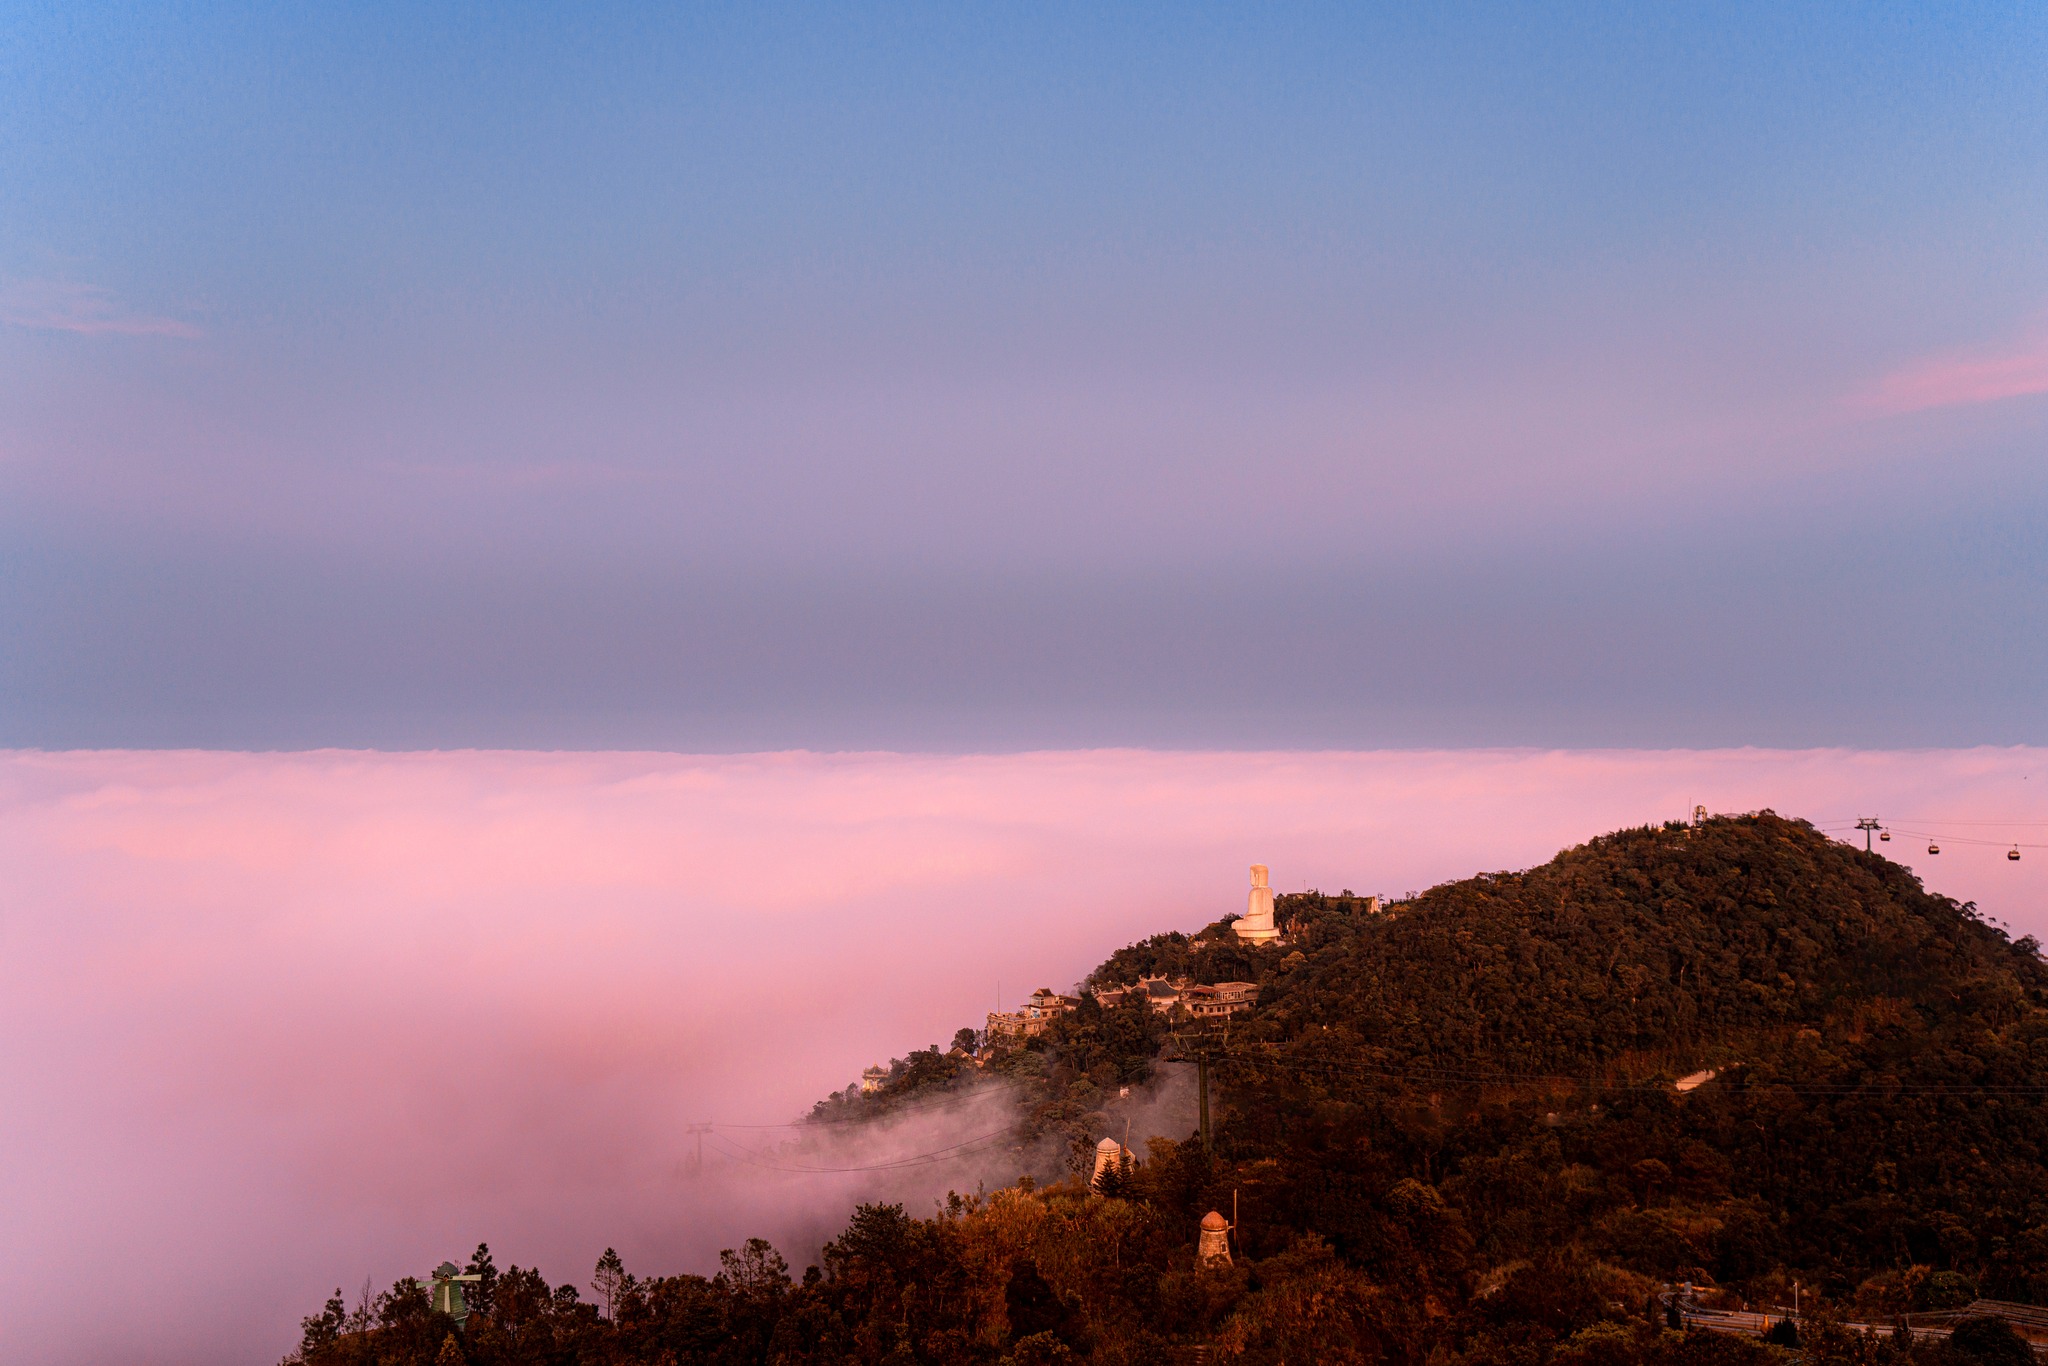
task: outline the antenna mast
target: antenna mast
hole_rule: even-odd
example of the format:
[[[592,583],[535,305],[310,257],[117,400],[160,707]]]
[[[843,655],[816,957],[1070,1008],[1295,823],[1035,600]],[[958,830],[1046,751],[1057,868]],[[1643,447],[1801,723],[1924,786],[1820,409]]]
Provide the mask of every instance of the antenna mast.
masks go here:
[[[696,1135],[696,1147],[692,1175],[701,1175],[703,1167],[703,1135],[714,1127],[711,1123],[693,1123],[685,1125],[685,1133]]]

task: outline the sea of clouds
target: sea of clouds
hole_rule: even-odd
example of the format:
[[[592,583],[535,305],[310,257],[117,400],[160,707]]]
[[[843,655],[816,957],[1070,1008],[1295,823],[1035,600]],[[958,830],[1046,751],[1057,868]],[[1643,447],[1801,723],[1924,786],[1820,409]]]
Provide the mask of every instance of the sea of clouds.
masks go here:
[[[1771,808],[1841,827],[1854,819],[2015,821],[2004,838],[2048,844],[2048,750],[1929,752],[1044,753],[977,757],[800,753],[706,757],[661,754],[13,752],[0,764],[0,1353],[6,1361],[273,1362],[297,1341],[297,1319],[336,1287],[382,1286],[489,1241],[497,1257],[582,1283],[607,1245],[637,1274],[714,1270],[718,1251],[758,1233],[802,1267],[858,1200],[889,1199],[924,1213],[948,1192],[1004,1183],[1042,1158],[987,1139],[1009,1116],[1001,1095],[792,1148],[788,1123],[869,1065],[936,1043],[1040,985],[1067,989],[1113,949],[1159,929],[1192,929],[1243,906],[1247,864],[1270,863],[1276,887],[1399,893],[1472,872],[1526,866],[1601,830],[1713,811]],[[2013,864],[2000,846],[1897,840],[1885,848],[2019,932],[2048,932],[2042,849]],[[1184,1085],[1132,1110],[1133,1141],[1193,1126]],[[716,1123],[700,1168],[690,1124]],[[908,1161],[959,1144],[957,1158]]]

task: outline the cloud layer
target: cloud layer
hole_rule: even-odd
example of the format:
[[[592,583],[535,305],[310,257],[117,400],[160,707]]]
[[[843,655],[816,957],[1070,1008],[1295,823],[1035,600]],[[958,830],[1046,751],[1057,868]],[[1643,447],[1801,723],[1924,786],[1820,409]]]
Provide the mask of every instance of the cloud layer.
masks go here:
[[[198,326],[172,318],[136,311],[125,306],[105,287],[60,280],[19,281],[0,292],[0,323],[33,331],[59,332],[92,337],[161,337],[191,340],[205,335]]]
[[[692,1180],[687,1123],[782,1123],[871,1063],[937,1041],[1038,985],[1067,986],[1115,947],[1162,928],[1191,928],[1239,907],[1248,863],[1269,862],[1279,886],[1400,892],[1477,870],[1528,865],[1596,831],[1710,809],[1774,808],[1842,823],[1860,814],[2048,823],[2042,750],[1882,753],[1832,751],[1185,754],[1106,751],[953,758],[877,755],[15,753],[0,760],[0,858],[10,889],[0,913],[0,1205],[11,1233],[0,1250],[0,1357],[41,1361],[271,1362],[292,1342],[296,1319],[335,1286],[387,1281],[488,1240],[507,1259],[580,1281],[606,1244],[638,1271],[699,1269],[752,1232],[774,1237],[799,1264],[856,1198],[880,1193],[921,1207],[951,1186],[1009,1177],[1000,1158],[873,1177],[795,1175],[747,1166],[734,1149],[773,1154],[777,1133],[725,1130]],[[2011,865],[2000,848],[1954,843],[1926,868],[1934,885],[2038,932],[2045,852]],[[116,1268],[123,1288],[87,1321],[70,1311],[71,1292]],[[923,1151],[984,1132],[959,1126],[882,1142],[884,1152]]]

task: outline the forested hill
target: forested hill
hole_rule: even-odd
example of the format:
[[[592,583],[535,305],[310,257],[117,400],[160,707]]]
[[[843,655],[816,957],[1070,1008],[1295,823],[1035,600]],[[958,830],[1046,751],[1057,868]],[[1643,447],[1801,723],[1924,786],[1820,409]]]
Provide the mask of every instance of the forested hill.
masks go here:
[[[1376,923],[1326,911],[1312,895],[1284,908],[1299,961],[1287,955],[1271,974],[1258,1034],[1272,1040],[1299,1040],[1311,1030],[1338,1034],[1325,1045],[1344,1054],[1406,1065],[1581,1075],[1591,1066],[1626,1076],[1777,1058],[1802,1029],[1822,1030],[1825,1049],[1792,1065],[1802,1072],[1858,1064],[1884,1072],[1941,1038],[2007,1029],[2041,1007],[2048,977],[2031,941],[2015,945],[1967,907],[1925,892],[1908,869],[1821,836],[1804,824],[1765,815],[1685,827],[1626,831],[1594,840],[1527,872],[1484,875],[1435,888]]]
[[[2004,1296],[2032,1300],[2048,1290],[2048,1185],[2039,1162],[2048,1143],[2041,1088],[2048,1080],[2048,974],[2031,939],[2014,943],[1967,907],[1924,891],[1908,870],[1770,814],[1605,836],[1524,873],[1481,876],[1437,888],[1373,924],[1304,905],[1290,925],[1300,958],[1283,957],[1232,1052],[1243,1080],[1226,1146],[1239,1153],[1272,1144],[1289,1170],[1325,1173],[1391,1162],[1435,1181],[1468,1213],[1484,1261],[1572,1243],[1652,1275],[1679,1275],[1692,1265],[1736,1281],[1784,1266],[1850,1295],[1871,1278],[1918,1265],[1957,1272]],[[1716,1079],[1681,1097],[1670,1083],[1707,1068]],[[1347,1232],[1319,1214],[1324,1230],[1343,1243]],[[1301,1217],[1322,1197],[1299,1194]]]
[[[763,1244],[734,1253],[720,1277],[607,1275],[608,1316],[523,1271],[507,1277],[460,1333],[397,1286],[380,1327],[338,1309],[308,1322],[303,1359],[469,1362],[1153,1362],[1202,1344],[1216,1361],[1602,1366],[1762,1363],[1772,1350],[1744,1340],[1667,1332],[1649,1304],[1663,1282],[1688,1278],[1728,1305],[1789,1302],[1794,1279],[1823,1322],[1808,1325],[1807,1362],[1939,1366],[2028,1357],[2010,1333],[1909,1348],[1828,1330],[1825,1319],[1958,1306],[1980,1295],[2048,1304],[2048,974],[2036,952],[1884,860],[1767,813],[1606,835],[1525,872],[1474,876],[1372,914],[1360,899],[1311,893],[1281,898],[1282,945],[1250,950],[1219,923],[1196,935],[1165,934],[1116,952],[1090,978],[1105,987],[1153,973],[1260,983],[1257,1009],[1221,1025],[1169,1020],[1136,998],[1107,1010],[1088,997],[1039,1038],[912,1054],[880,1095],[836,1097],[820,1110],[836,1120],[920,1105],[938,1093],[1007,1083],[1026,1099],[1018,1143],[1056,1133],[1082,1152],[1118,1124],[1116,1093],[1206,1052],[1218,1083],[1213,1153],[1192,1137],[1153,1143],[1136,1171],[1094,1194],[1074,1180],[961,1199],[935,1219],[865,1207],[799,1284]],[[1227,1268],[1195,1264],[1196,1221],[1236,1197],[1241,1214]]]

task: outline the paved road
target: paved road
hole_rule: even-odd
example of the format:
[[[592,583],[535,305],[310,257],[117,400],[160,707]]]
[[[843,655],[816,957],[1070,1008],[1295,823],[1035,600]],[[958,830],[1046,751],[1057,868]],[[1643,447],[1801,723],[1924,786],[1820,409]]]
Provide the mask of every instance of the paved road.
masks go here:
[[[1716,1332],[1761,1336],[1774,1324],[1789,1315],[1731,1311],[1718,1311],[1693,1308],[1680,1311],[1682,1320],[1688,1326]],[[1923,1326],[1909,1326],[1909,1331],[1915,1339],[1934,1340],[1944,1339],[1951,1333],[1949,1327]],[[1893,1324],[1847,1321],[1840,1325],[1854,1332],[1872,1331],[1888,1335],[1895,1330]]]

